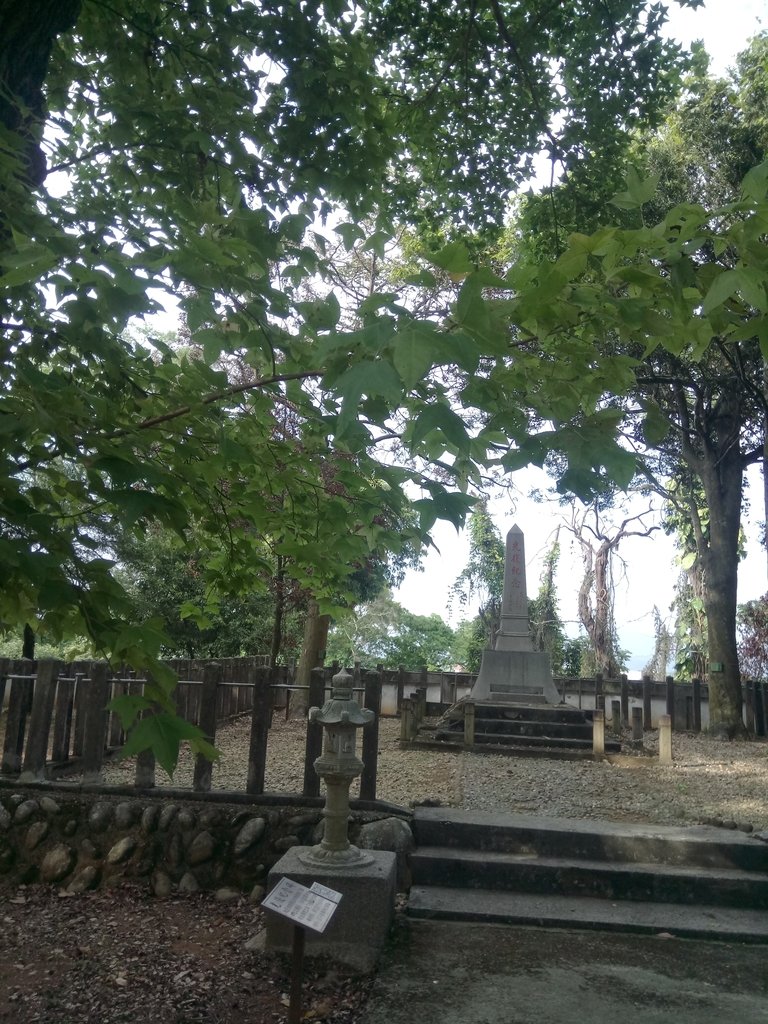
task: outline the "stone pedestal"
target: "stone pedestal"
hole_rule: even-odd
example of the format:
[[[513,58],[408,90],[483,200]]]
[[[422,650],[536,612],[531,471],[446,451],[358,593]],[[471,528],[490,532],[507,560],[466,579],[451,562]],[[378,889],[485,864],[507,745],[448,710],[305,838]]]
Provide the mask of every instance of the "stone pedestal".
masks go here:
[[[327,955],[359,971],[368,972],[374,968],[387,937],[394,913],[396,870],[396,854],[386,851],[366,851],[371,857],[370,861],[352,868],[342,866],[338,868],[307,866],[300,857],[309,847],[293,847],[272,867],[268,877],[268,891],[284,876],[309,887],[315,881],[342,893],[342,899],[332,919],[323,933],[306,930],[306,955]],[[270,951],[291,952],[294,923],[273,912],[267,911],[266,949]]]
[[[496,650],[488,649],[483,654],[480,671],[473,687],[471,696],[473,700],[503,703],[546,704],[559,704],[561,699],[552,677],[550,656],[545,652]]]

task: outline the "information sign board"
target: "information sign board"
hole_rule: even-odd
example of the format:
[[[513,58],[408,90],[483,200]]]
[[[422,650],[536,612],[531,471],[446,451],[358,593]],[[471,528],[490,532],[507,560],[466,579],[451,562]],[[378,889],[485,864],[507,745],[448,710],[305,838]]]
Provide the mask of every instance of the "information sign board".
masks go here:
[[[262,906],[302,926],[320,933],[324,931],[336,910],[342,894],[316,882],[309,888],[284,876],[262,902]]]

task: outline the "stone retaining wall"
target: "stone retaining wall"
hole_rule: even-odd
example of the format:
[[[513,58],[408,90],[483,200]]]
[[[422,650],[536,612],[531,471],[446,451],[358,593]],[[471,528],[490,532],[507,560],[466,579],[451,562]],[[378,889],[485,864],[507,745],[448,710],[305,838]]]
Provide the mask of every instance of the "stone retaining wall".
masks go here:
[[[59,886],[72,893],[100,887],[142,882],[159,897],[175,891],[215,890],[222,899],[247,892],[259,899],[268,871],[286,850],[298,845],[312,845],[322,837],[322,808],[319,801],[312,806],[296,801],[243,802],[233,794],[214,794],[204,801],[160,794],[88,793],[49,786],[0,788],[0,886],[40,882]],[[368,848],[391,849],[398,853],[400,881],[405,884],[406,856],[412,842],[407,812],[385,806],[380,810],[354,810],[350,822],[350,840]]]

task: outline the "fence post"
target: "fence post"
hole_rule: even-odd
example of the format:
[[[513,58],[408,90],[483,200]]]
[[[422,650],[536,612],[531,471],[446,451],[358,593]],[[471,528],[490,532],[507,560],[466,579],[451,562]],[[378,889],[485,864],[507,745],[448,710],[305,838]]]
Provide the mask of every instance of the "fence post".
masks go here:
[[[31,713],[29,719],[29,730],[22,770],[19,781],[26,782],[44,779],[49,737],[55,698],[56,686],[60,663],[52,659],[41,659],[38,664],[34,688]]]
[[[766,733],[766,718],[765,695],[765,685],[758,682],[755,685],[755,727],[756,735],[760,737],[765,737]]]
[[[404,697],[405,670],[403,666],[399,664],[397,671],[396,696],[396,713],[400,714]]]
[[[136,765],[134,779],[134,787],[137,789],[152,789],[155,785],[156,759],[153,750],[148,748],[139,752],[136,758]],[[147,675],[146,679],[141,683],[142,693],[145,685],[151,681],[151,677]],[[148,709],[141,714],[142,719],[154,713]]]
[[[621,713],[621,723],[623,727],[629,727],[629,686],[626,674],[622,674],[620,678],[620,691]]]
[[[755,685],[751,680],[747,680],[743,683],[745,711],[745,723],[747,731],[749,735],[755,735],[755,723],[756,719],[755,710]]]
[[[64,678],[60,675],[57,682],[54,712],[54,723],[52,747],[52,760],[59,763],[69,761],[72,723],[74,688],[75,683],[74,678]]]
[[[643,675],[642,680],[643,708],[643,727],[644,731],[648,731],[652,730],[652,681],[649,675]]]
[[[248,673],[249,681],[252,686],[251,727],[249,745],[246,792],[253,795],[261,795],[264,791],[267,750],[273,700],[272,683],[282,676],[279,668],[268,669],[251,667]]]
[[[419,688],[417,691],[418,706],[417,721],[417,727],[420,726],[426,716],[427,704],[427,689],[425,686]]]
[[[410,739],[411,721],[412,711],[411,705],[412,703],[410,698],[403,698],[401,702],[400,717],[400,738],[401,742],[408,742]]]
[[[665,679],[666,701],[666,713],[670,720],[670,726],[674,731],[676,722],[675,707],[675,693],[673,677],[667,675]]]
[[[362,760],[364,765],[360,781],[360,799],[371,800],[376,800],[380,708],[381,710],[381,672],[367,672],[364,678],[364,706],[374,712],[374,720],[362,730]]]
[[[667,765],[672,763],[672,722],[669,715],[661,715],[659,718],[659,763]]]
[[[19,677],[11,678],[11,684],[2,761],[2,773],[7,774],[16,774],[20,772],[22,753],[24,748],[25,728],[31,704],[33,688],[33,677]]]
[[[643,739],[643,712],[641,707],[634,705],[631,711],[632,727],[632,743],[638,745],[642,745]]]
[[[221,665],[216,662],[206,662],[203,671],[203,678],[200,690],[198,724],[205,737],[211,744],[215,744],[217,721],[217,689],[221,673]],[[199,792],[209,792],[211,788],[213,763],[202,754],[198,753],[195,758],[193,777],[193,790]]]
[[[604,709],[596,709],[593,713],[593,755],[603,756],[605,752],[605,714]]]
[[[603,689],[603,678],[602,673],[597,672],[594,680],[595,696],[595,710],[604,710],[605,706],[605,701]]]
[[[111,712],[108,730],[108,744],[110,747],[119,748],[124,740],[121,722],[119,715],[115,712]],[[128,684],[117,678],[113,678],[110,683],[111,695],[112,700],[116,699],[123,695],[127,692]]]
[[[692,703],[693,725],[693,730],[696,734],[701,732],[701,679],[695,676],[692,680]]]
[[[615,699],[611,701],[612,719],[612,730],[615,735],[620,735],[622,726],[621,705],[621,701]]]
[[[471,701],[464,702],[464,743],[469,746],[475,745],[475,703]]]
[[[84,783],[97,783],[102,781],[102,768],[105,749],[108,715],[106,708],[109,699],[110,685],[108,677],[108,667],[106,662],[94,662],[91,666],[89,691],[85,711],[82,760]]]
[[[75,675],[73,709],[74,720],[72,749],[74,757],[81,757],[83,752],[83,741],[87,706],[86,681],[86,674],[78,671]]]
[[[314,770],[314,761],[322,754],[323,732],[321,724],[307,720],[303,789],[303,795],[309,797],[315,797],[320,795],[320,778]],[[308,697],[308,707],[322,707],[324,703],[325,691],[325,671],[320,668],[311,670]]]

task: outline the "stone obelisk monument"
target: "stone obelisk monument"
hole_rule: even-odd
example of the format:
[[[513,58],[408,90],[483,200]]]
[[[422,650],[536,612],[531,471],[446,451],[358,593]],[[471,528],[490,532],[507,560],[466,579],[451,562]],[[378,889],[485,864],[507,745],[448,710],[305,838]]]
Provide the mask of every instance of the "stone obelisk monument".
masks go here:
[[[535,651],[530,637],[527,598],[524,537],[521,529],[515,524],[506,535],[505,566],[500,624],[493,648],[484,652],[478,677],[471,692],[471,700],[479,701],[526,704],[548,703],[559,704],[561,700],[552,678],[550,656],[545,652]]]

